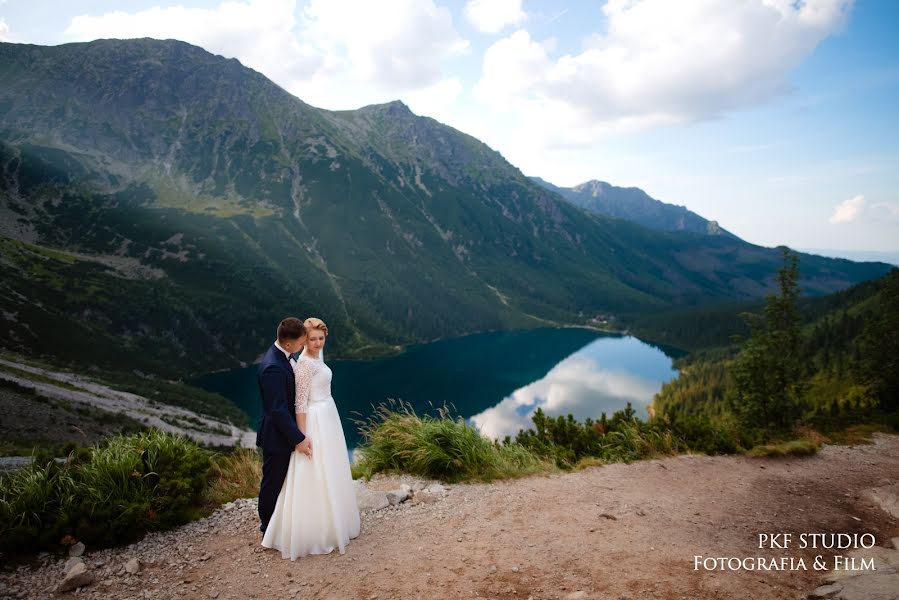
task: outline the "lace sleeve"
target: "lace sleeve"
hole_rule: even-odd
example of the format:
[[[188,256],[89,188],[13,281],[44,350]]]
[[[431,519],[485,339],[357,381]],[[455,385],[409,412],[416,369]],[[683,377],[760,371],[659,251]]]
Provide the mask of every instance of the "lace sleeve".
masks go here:
[[[301,359],[294,365],[295,383],[295,413],[306,413],[311,389],[312,378],[315,372],[315,365],[310,361]]]

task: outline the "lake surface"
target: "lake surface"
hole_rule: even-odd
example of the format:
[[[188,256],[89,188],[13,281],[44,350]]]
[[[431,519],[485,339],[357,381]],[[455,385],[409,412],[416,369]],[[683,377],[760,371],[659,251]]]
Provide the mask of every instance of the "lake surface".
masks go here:
[[[450,406],[454,415],[467,419],[488,436],[501,439],[531,425],[530,416],[538,406],[550,416],[573,414],[577,419],[598,418],[604,411],[609,416],[631,402],[640,417],[647,418],[646,407],[663,383],[677,377],[670,356],[658,348],[631,337],[607,335],[584,329],[571,328],[485,333],[413,346],[400,355],[369,361],[328,360],[325,346],[325,359],[333,371],[332,392],[343,422],[349,449],[360,443],[357,421],[371,416],[373,407],[392,399],[410,403],[419,414],[435,411],[437,407]],[[255,366],[205,375],[191,383],[229,398],[249,414],[255,425],[260,409]]]

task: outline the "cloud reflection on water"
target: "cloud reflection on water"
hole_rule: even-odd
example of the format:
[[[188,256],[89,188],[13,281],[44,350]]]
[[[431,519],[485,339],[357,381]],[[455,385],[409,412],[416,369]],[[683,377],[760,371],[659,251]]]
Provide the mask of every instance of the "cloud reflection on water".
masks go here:
[[[677,373],[671,366],[671,359],[659,350],[631,337],[619,338],[604,337],[593,342],[561,361],[542,378],[516,390],[498,404],[470,417],[471,422],[490,438],[501,439],[507,435],[513,436],[521,429],[525,429],[532,425],[531,416],[538,406],[549,416],[573,414],[579,421],[588,418],[598,419],[603,411],[609,415],[631,403],[641,418],[647,418],[646,407],[664,382],[676,377]]]

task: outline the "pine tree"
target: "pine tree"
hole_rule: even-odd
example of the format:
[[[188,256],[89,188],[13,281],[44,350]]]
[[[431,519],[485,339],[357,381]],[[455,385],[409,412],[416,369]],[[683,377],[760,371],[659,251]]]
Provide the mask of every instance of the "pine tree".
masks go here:
[[[735,362],[733,374],[736,388],[734,408],[744,426],[771,432],[785,430],[792,426],[801,413],[802,373],[800,320],[796,306],[798,298],[798,256],[785,248],[783,252],[784,263],[777,275],[778,293],[767,297],[763,314],[744,313],[743,317],[752,332]]]

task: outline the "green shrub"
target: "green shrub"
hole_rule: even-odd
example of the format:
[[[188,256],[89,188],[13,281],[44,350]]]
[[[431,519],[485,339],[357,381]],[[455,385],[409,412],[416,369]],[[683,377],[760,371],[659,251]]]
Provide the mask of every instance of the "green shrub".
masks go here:
[[[743,448],[740,441],[741,437],[736,425],[713,421],[705,417],[692,415],[671,419],[670,424],[672,432],[683,441],[690,450],[707,454],[731,454],[741,452]]]
[[[19,551],[48,546],[57,542],[61,538],[64,525],[72,509],[76,485],[69,472],[52,461],[35,461],[32,465],[0,476],[0,551]]]
[[[616,411],[610,419],[603,413],[598,421],[587,418],[582,424],[570,414],[566,416],[547,417],[539,407],[531,417],[535,428],[521,431],[517,435],[514,443],[509,439],[505,440],[507,445],[517,444],[539,455],[553,460],[558,467],[566,469],[596,462],[585,459],[597,459],[602,462],[624,462],[657,456],[674,454],[686,447],[681,439],[663,423],[647,423],[638,419],[629,402],[624,410]]]
[[[211,463],[208,454],[189,439],[153,430],[111,438],[102,445],[73,452],[65,465],[41,459],[0,479],[0,550],[22,552],[51,547],[66,535],[95,546],[123,543],[139,538],[145,531],[164,529],[186,522],[195,517],[200,506]]]

